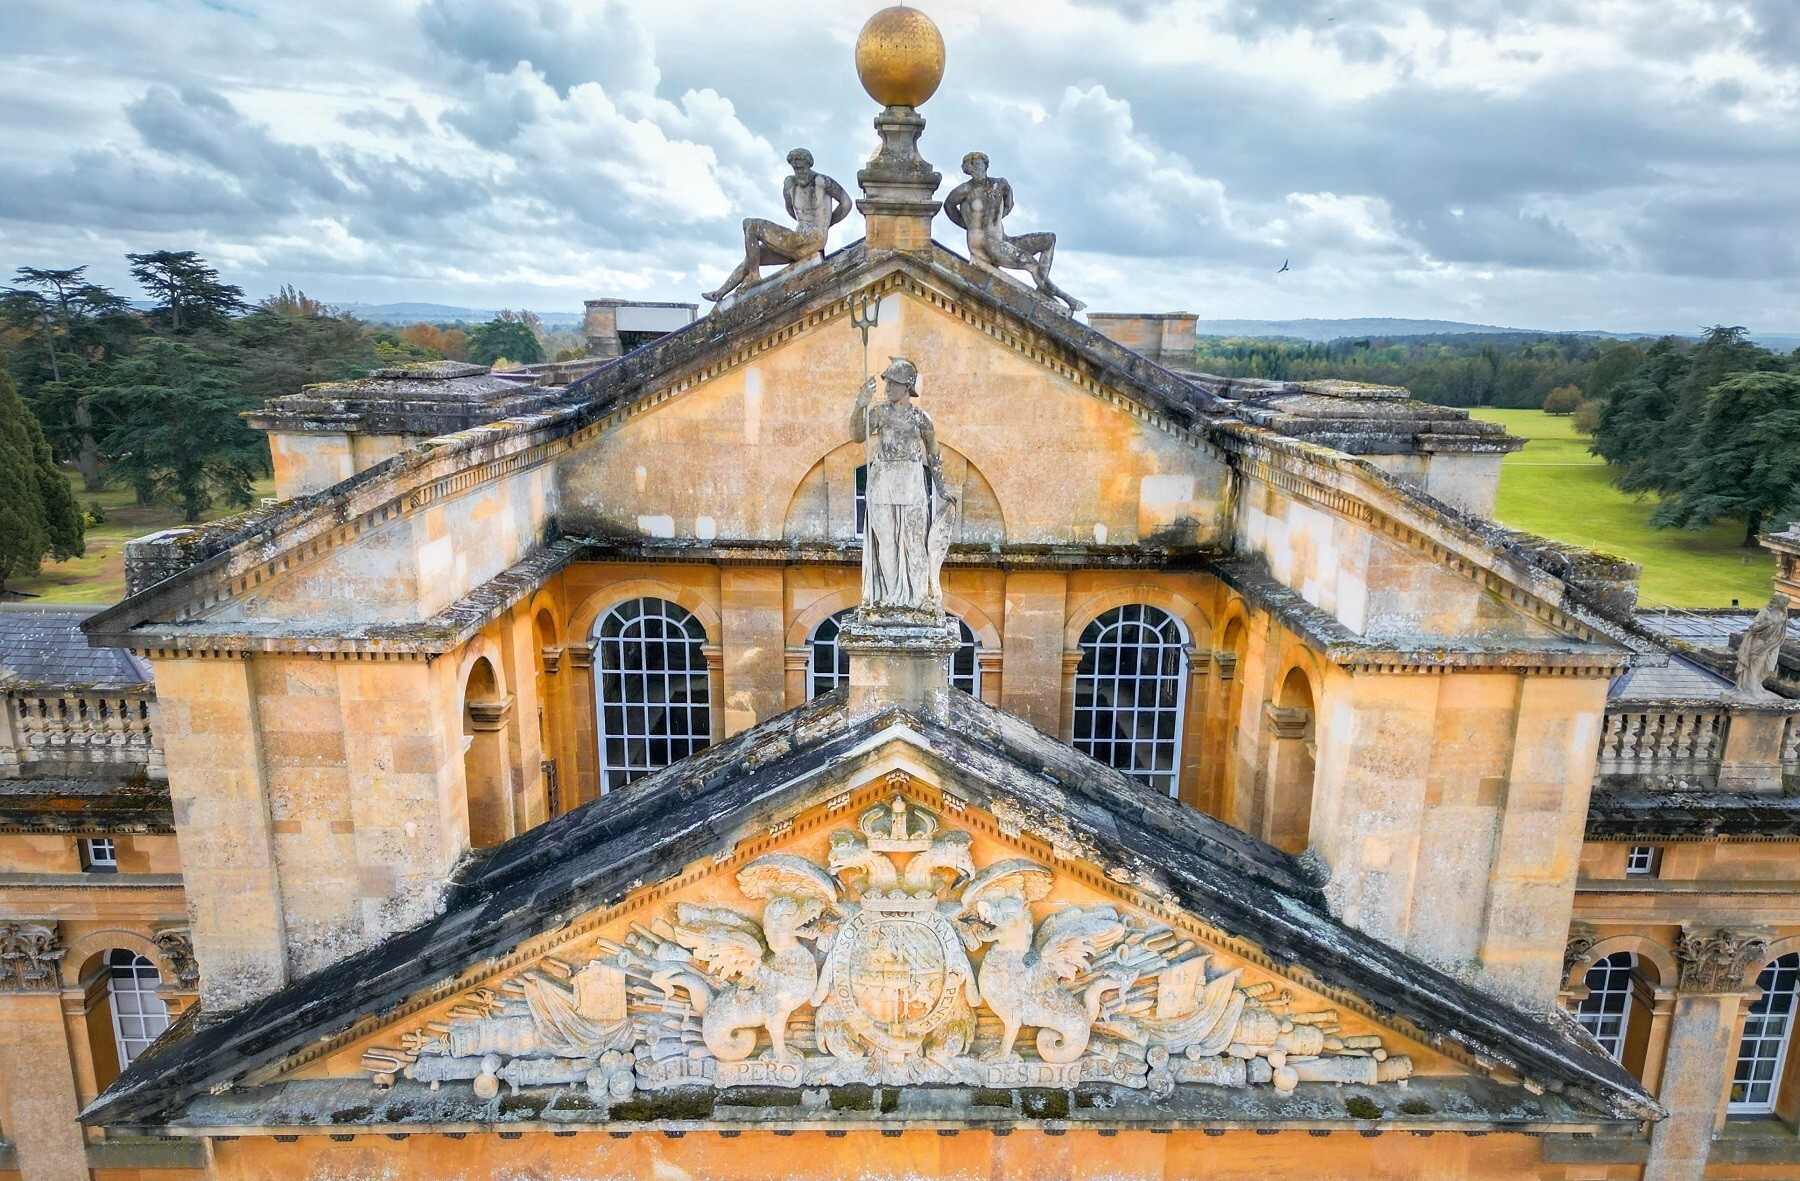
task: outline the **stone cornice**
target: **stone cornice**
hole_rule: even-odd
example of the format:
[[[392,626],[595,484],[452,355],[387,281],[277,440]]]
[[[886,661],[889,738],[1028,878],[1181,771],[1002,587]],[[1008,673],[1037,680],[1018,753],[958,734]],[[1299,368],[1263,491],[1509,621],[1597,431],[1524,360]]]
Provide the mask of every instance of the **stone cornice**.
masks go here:
[[[1367,640],[1268,574],[1260,564],[1248,559],[1236,558],[1209,563],[1207,568],[1254,605],[1272,614],[1283,626],[1338,665],[1350,671],[1373,674],[1445,674],[1462,670],[1508,670],[1543,676],[1612,677],[1643,658],[1607,641],[1551,644],[1472,642],[1449,637],[1422,637],[1419,645],[1405,647]]]
[[[327,659],[371,661],[428,660],[459,648],[487,624],[540,587],[582,553],[582,543],[560,539],[542,547],[427,620],[417,623],[363,625],[349,631],[233,623],[217,625],[193,624],[171,627],[148,624],[108,639],[149,659],[242,659],[254,653],[301,653]]]
[[[1567,581],[1509,551],[1509,545],[1521,535],[1465,514],[1359,458],[1240,423],[1216,423],[1212,435],[1244,477],[1256,479],[1313,506],[1359,524],[1416,553],[1437,566],[1473,582],[1546,627],[1585,642],[1618,644],[1658,660],[1662,652],[1653,642],[1575,600]]]

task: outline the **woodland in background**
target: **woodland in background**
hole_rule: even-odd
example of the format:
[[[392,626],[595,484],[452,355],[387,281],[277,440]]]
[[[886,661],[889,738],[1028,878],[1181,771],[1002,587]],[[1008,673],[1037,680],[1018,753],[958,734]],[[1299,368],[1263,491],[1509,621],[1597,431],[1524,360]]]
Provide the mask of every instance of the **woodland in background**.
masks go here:
[[[174,506],[191,523],[215,506],[248,507],[252,482],[270,472],[266,439],[243,423],[242,413],[309,384],[356,378],[376,368],[447,359],[494,365],[580,356],[581,339],[574,333],[549,334],[534,313],[503,311],[488,323],[373,327],[288,287],[252,305],[243,292],[192,251],[162,251],[126,256],[144,297],[135,302],[87,279],[85,265],[61,269],[19,268],[10,287],[0,291],[0,578],[36,573],[43,559],[80,555],[83,515],[65,495],[68,482],[43,478],[51,456],[75,469],[86,492],[117,483],[131,487],[138,503]]]
[[[1699,528],[1725,519],[1743,521],[1746,546],[1755,546],[1757,532],[1800,516],[1800,353],[1781,355],[1747,340],[1745,328],[1717,326],[1696,342],[1673,337],[1634,341],[1578,336],[1445,336],[1310,342],[1206,338],[1197,347],[1198,368],[1219,375],[1277,380],[1340,379],[1404,387],[1421,400],[1450,406],[1531,409],[1573,415],[1574,429],[1592,439],[1590,450],[1610,464],[1619,489],[1659,500],[1651,521],[1658,526]]]

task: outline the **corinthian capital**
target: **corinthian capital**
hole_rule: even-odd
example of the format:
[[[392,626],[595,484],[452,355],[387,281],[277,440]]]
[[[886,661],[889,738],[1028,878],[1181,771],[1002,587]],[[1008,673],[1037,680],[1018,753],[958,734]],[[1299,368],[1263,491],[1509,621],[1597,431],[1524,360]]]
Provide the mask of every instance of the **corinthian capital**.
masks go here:
[[[1744,991],[1747,977],[1753,982],[1755,970],[1759,970],[1766,959],[1769,937],[1766,931],[1750,929],[1745,930],[1684,928],[1677,944],[1676,955],[1681,964],[1680,990],[1689,993],[1723,993]]]
[[[59,988],[59,964],[66,953],[54,925],[28,922],[0,922],[0,991],[53,991]]]

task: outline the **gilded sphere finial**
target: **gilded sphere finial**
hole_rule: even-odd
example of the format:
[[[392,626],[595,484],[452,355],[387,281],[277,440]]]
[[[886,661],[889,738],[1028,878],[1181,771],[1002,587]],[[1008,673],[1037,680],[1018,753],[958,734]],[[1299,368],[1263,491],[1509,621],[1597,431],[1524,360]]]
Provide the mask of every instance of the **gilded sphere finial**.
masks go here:
[[[945,60],[944,40],[934,23],[922,12],[902,5],[879,10],[866,22],[858,36],[855,53],[856,68],[865,92],[885,107],[918,107],[931,97],[941,81]]]

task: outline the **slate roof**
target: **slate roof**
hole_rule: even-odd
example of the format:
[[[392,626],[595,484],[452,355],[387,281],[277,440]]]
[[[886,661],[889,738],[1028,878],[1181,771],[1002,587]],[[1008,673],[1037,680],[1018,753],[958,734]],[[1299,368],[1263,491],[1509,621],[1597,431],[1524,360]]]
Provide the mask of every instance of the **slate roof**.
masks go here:
[[[1677,654],[1671,653],[1666,664],[1658,666],[1642,665],[1630,669],[1611,683],[1608,693],[1609,703],[1622,704],[1684,700],[1717,701],[1733,688],[1733,682]]]
[[[90,647],[80,625],[99,608],[51,608],[7,605],[0,608],[0,684],[14,678],[18,684],[33,685],[122,687],[149,684],[153,678],[148,664],[131,653],[116,649]]]
[[[1730,651],[1730,637],[1745,630],[1758,613],[1756,609],[1725,608],[1700,611],[1642,610],[1636,613],[1637,621],[1642,627],[1659,635],[1689,643],[1701,648]],[[1788,635],[1790,640],[1800,641],[1800,618],[1789,618]]]
[[[264,1104],[264,1119],[281,1104],[266,1088],[246,1088],[235,1112],[208,1105],[207,1094],[336,1033],[365,1015],[392,1012],[406,997],[595,909],[617,904],[643,883],[656,882],[839,789],[884,731],[907,742],[982,808],[1004,804],[1076,834],[1095,863],[1164,882],[1176,905],[1203,922],[1259,945],[1275,964],[1296,964],[1411,1028],[1430,1045],[1458,1046],[1486,1061],[1504,1064],[1548,1091],[1545,1102],[1598,1124],[1654,1118],[1660,1111],[1634,1079],[1567,1022],[1526,1014],[1331,918],[1318,887],[1296,859],[1146,787],[999,711],[955,692],[942,722],[895,709],[851,723],[841,690],[764,723],[469,859],[450,889],[439,917],[224,1015],[196,1011],[120,1076],[82,1115],[86,1123],[117,1127],[215,1126],[243,1116],[243,1104]],[[423,1109],[404,1120],[437,1118]]]

